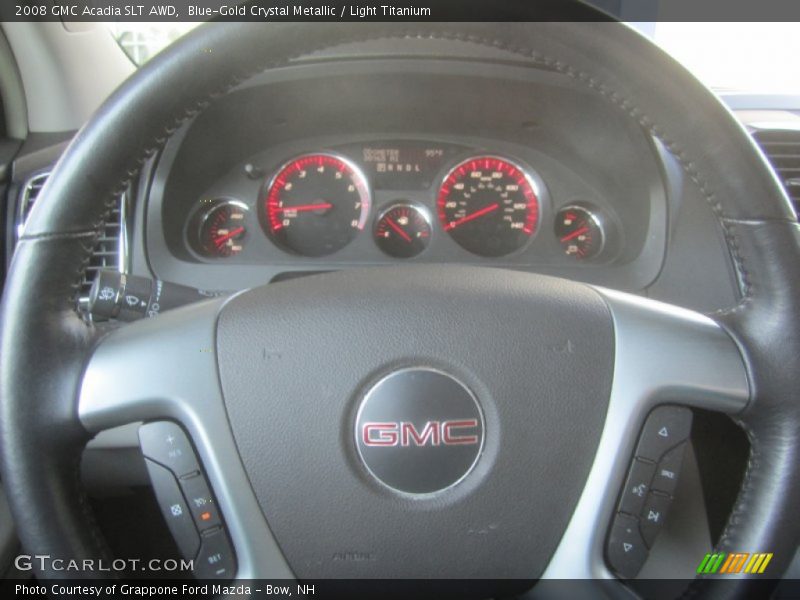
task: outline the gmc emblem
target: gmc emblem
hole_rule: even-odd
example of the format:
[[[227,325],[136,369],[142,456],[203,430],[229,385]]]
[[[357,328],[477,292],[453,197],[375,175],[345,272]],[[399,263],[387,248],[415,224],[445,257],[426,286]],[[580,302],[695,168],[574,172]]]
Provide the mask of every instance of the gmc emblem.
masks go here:
[[[367,422],[362,425],[362,441],[365,446],[376,447],[414,446],[465,445],[479,444],[479,437],[473,433],[467,432],[478,427],[478,419],[467,419],[464,420],[428,421],[420,431],[410,422]]]

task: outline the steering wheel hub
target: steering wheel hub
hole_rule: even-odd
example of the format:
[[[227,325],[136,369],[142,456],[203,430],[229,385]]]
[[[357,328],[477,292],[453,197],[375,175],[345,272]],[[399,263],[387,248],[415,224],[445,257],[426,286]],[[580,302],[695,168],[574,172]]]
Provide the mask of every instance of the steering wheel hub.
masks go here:
[[[355,435],[358,453],[367,470],[379,481],[395,491],[413,494],[425,494],[439,492],[457,484],[467,476],[477,462],[483,446],[484,436],[483,416],[476,398],[466,386],[454,378],[440,371],[424,368],[410,368],[393,372],[374,385],[364,397],[356,418]]]

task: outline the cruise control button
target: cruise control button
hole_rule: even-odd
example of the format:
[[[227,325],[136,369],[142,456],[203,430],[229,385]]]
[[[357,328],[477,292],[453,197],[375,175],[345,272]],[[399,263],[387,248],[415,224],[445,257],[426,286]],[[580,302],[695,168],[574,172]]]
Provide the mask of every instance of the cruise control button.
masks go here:
[[[640,513],[646,497],[650,490],[651,484],[655,469],[655,464],[634,459],[631,465],[620,500],[619,511],[635,516]]]
[[[166,468],[146,458],[146,465],[160,509],[180,551],[184,558],[191,559],[195,557],[200,546],[200,537],[193,521],[192,516],[173,474]]]
[[[606,555],[610,566],[618,575],[624,578],[631,578],[637,575],[648,556],[648,550],[640,534],[638,520],[618,513],[612,526],[606,549]]]
[[[232,579],[235,574],[235,560],[231,546],[226,534],[222,527],[203,533],[201,549],[194,563],[194,574],[197,579]]]
[[[674,447],[688,438],[691,430],[692,414],[688,408],[673,406],[661,406],[652,411],[646,420],[636,452],[636,456],[647,459],[654,462],[658,462],[666,451]]]
[[[196,524],[201,531],[221,525],[221,521],[218,510],[214,501],[208,485],[204,477],[200,474],[186,478],[180,480],[180,485],[183,491]]]
[[[686,444],[684,443],[674,448],[666,453],[656,467],[655,474],[652,485],[652,490],[663,492],[671,496],[673,495],[677,484],[686,448]]]
[[[642,537],[650,549],[662,527],[668,513],[671,503],[671,497],[660,494],[652,493],[648,495],[641,513],[640,526]]]
[[[180,426],[175,423],[167,421],[147,423],[139,428],[139,438],[142,451],[145,456],[169,468],[178,478],[190,473],[199,472],[199,466],[194,451],[188,438]]]

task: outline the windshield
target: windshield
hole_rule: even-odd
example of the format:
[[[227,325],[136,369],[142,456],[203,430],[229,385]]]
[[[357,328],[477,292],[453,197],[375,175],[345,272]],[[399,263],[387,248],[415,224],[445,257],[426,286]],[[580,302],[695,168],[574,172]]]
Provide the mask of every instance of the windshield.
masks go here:
[[[106,24],[112,35],[134,64],[140,66],[150,59],[164,48],[202,23],[196,22],[159,23],[115,22]]]
[[[682,23],[659,22],[633,24],[689,69],[708,86],[721,93],[791,94],[800,96],[800,71],[795,62],[800,53],[800,23]],[[108,23],[111,33],[135,64],[140,65],[181,36],[201,23]]]
[[[690,70],[708,86],[721,93],[729,92],[800,95],[800,70],[797,63],[800,52],[800,23],[678,23],[660,22],[654,24],[654,41]]]

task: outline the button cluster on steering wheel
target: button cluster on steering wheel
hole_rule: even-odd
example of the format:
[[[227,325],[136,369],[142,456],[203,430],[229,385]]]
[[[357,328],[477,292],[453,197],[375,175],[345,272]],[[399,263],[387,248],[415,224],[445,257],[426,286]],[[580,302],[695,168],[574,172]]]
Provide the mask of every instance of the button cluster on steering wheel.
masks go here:
[[[156,497],[165,520],[181,553],[185,559],[194,561],[194,574],[196,578],[229,580],[234,577],[236,564],[234,554],[217,505],[190,441],[180,426],[167,420],[145,424],[139,430],[140,444]]]
[[[661,406],[651,412],[645,423],[618,502],[617,509],[606,546],[606,557],[613,570],[623,578],[634,578],[642,567],[668,514],[676,487],[686,446],[686,441],[691,433],[692,413],[688,408],[673,406]]]

